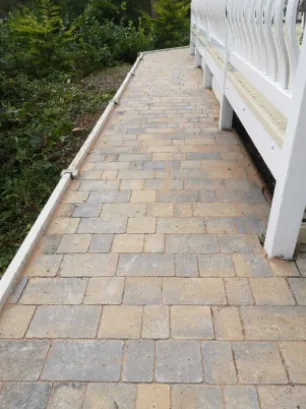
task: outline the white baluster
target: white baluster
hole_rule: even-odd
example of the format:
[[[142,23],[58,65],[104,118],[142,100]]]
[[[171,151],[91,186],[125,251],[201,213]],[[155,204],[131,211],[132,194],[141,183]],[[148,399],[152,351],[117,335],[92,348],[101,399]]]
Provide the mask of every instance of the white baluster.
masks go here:
[[[297,9],[298,11],[299,0],[289,0],[287,7],[286,21],[287,37],[289,57],[291,70],[291,76],[295,76],[299,56],[300,52],[299,47],[297,42],[296,25]]]
[[[288,54],[285,41],[283,20],[284,14],[283,10],[284,10],[286,0],[276,0],[275,9],[275,30],[276,28],[275,36],[275,41],[278,54],[278,66],[277,79],[279,83],[282,88],[287,89],[289,81],[289,61]]]

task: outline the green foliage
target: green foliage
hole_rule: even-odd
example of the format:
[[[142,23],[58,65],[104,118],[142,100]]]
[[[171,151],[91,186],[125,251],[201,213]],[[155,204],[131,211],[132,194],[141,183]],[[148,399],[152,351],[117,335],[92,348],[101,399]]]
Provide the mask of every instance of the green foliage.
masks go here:
[[[58,180],[61,170],[67,166],[88,132],[87,125],[95,122],[96,115],[113,95],[118,83],[113,87],[100,88],[88,75],[105,69],[123,62],[135,60],[137,53],[150,47],[150,39],[145,34],[140,21],[135,24],[121,21],[126,12],[125,5],[116,7],[107,0],[78,1],[68,4],[68,0],[36,0],[32,6],[23,6],[10,13],[7,20],[0,22],[0,198],[0,271],[4,270],[40,211]],[[79,134],[72,131],[81,123],[86,132]]]
[[[154,6],[154,10],[156,14],[156,18],[152,18],[147,14],[145,14],[145,19],[146,25],[152,37],[154,48],[166,48],[186,45],[189,41],[189,31],[190,9],[190,0],[157,0]]]

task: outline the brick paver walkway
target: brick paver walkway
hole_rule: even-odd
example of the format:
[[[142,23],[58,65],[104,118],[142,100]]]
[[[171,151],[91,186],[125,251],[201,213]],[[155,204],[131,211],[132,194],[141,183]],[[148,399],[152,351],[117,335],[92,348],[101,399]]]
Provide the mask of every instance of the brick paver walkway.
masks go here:
[[[0,376],[1,383],[0,409],[306,409],[306,329],[306,284],[294,264],[265,260],[257,235],[264,231],[269,207],[262,195],[252,168],[242,151],[234,134],[217,131],[218,106],[212,93],[201,87],[201,71],[193,68],[193,59],[185,49],[146,55],[115,113],[84,164],[80,180],[74,181],[31,262],[25,270],[22,283],[3,312],[0,321]]]

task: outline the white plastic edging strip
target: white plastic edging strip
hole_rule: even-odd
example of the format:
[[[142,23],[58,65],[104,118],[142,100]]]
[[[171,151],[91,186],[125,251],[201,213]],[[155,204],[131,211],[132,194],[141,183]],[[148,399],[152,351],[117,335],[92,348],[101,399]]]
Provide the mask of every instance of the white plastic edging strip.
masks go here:
[[[61,178],[59,182],[31,229],[24,241],[11,262],[0,282],[0,310],[1,310],[6,300],[11,293],[13,287],[22,269],[29,258],[32,252],[48,223],[53,213],[65,192],[70,182],[71,178],[69,174],[65,174]]]
[[[89,151],[102,131],[112,112],[115,106],[118,102],[135,72],[140,62],[143,58],[143,53],[141,53],[114,97],[110,102],[90,134],[66,171],[65,171],[60,180],[40,214],[5,272],[0,282],[0,312],[11,293],[23,268],[30,257],[38,241],[43,233],[55,210],[69,186],[73,172],[80,167]]]

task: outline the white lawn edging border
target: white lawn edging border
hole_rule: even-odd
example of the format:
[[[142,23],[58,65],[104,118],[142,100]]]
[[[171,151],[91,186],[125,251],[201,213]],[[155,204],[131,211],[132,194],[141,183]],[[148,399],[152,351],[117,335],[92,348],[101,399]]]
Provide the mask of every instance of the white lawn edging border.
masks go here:
[[[0,282],[0,312],[9,297],[12,293],[18,280],[23,268],[29,259],[33,252],[37,243],[41,237],[51,218],[67,189],[72,179],[78,172],[81,165],[98,137],[101,133],[115,107],[118,103],[131,79],[132,79],[138,66],[143,58],[144,53],[141,53],[118,90],[115,96],[110,102],[88,137],[71,163],[68,169],[64,170],[58,183],[43,209],[36,220],[31,229],[12,260],[4,274]]]

